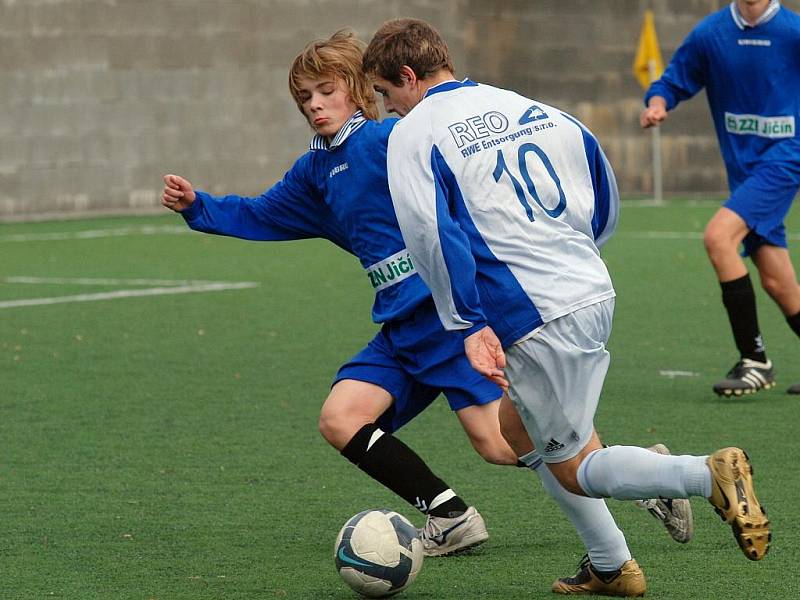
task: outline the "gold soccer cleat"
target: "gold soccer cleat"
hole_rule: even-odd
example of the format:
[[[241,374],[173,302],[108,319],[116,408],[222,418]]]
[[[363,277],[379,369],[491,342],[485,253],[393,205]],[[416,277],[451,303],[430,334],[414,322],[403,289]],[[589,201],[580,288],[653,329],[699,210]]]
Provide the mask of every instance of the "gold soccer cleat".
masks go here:
[[[717,451],[708,457],[707,461],[712,477],[712,493],[709,500],[724,522],[731,524],[734,536],[746,557],[751,560],[761,560],[767,553],[771,539],[771,534],[766,512],[759,502],[754,491],[752,475],[753,471],[747,455],[741,448],[729,447]]]
[[[586,555],[580,564],[580,569],[576,576],[557,579],[552,586],[552,591],[559,594],[570,595],[600,595],[624,597],[641,597],[645,595],[646,585],[644,574],[636,561],[632,559],[627,561],[616,571],[603,573],[596,571]]]

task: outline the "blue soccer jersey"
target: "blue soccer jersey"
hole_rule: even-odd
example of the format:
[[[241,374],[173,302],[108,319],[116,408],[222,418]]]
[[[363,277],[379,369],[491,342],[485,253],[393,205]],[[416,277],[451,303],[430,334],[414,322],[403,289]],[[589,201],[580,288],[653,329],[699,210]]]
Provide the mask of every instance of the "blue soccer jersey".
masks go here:
[[[578,121],[555,108],[508,91],[466,80],[445,82],[430,89],[423,101],[396,125],[389,139],[388,162],[389,185],[398,219],[412,257],[431,290],[444,327],[470,334],[488,323],[506,347],[547,322],[615,295],[611,280],[598,248],[617,226],[618,194],[613,173],[595,137]]]
[[[768,162],[797,164],[800,160],[800,138],[796,132],[800,120],[800,16],[782,7],[774,0],[757,24],[750,26],[741,18],[734,3],[702,20],[693,30],[675,53],[662,77],[651,85],[645,97],[645,105],[652,96],[663,96],[670,110],[705,87],[730,186],[732,191],[742,184],[756,166]]]
[[[259,196],[246,198],[234,195],[218,197],[197,191],[197,200],[182,214],[190,227],[195,230],[247,239],[268,241],[325,238],[357,256],[376,295],[373,307],[373,321],[380,323],[405,318],[430,297],[430,292],[416,272],[415,265],[406,248],[389,195],[386,172],[386,141],[397,119],[389,119],[381,123],[367,120],[357,112],[328,146],[317,136],[312,143],[312,149],[297,160],[283,179]]]
[[[501,390],[472,369],[465,355],[460,336],[446,332],[436,318],[430,292],[418,274],[403,240],[389,193],[386,169],[387,139],[397,120],[392,119],[380,123],[366,120],[357,112],[329,144],[318,135],[312,142],[311,150],[300,158],[279,182],[258,197],[246,198],[233,195],[218,197],[198,191],[196,201],[182,214],[190,227],[195,230],[247,239],[268,241],[325,238],[357,256],[366,271],[366,278],[374,291],[373,320],[384,325],[369,345],[340,368],[335,381],[350,379],[372,383],[388,391],[393,397],[393,404],[377,422],[386,431],[394,431],[423,411],[440,393],[445,393],[452,410],[488,403],[500,398]]]

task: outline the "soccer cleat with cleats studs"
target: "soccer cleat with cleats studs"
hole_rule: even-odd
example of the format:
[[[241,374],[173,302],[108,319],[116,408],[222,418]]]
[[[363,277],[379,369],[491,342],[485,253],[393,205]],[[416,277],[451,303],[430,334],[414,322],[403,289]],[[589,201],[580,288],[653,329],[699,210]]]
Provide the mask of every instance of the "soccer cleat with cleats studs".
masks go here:
[[[418,536],[422,543],[425,556],[442,556],[465,551],[486,541],[489,537],[484,520],[474,507],[469,507],[463,514],[450,518],[428,515],[425,526],[418,531]]]
[[[623,597],[641,597],[645,595],[646,585],[644,574],[636,561],[632,559],[625,562],[618,570],[610,572],[601,572],[596,570],[591,563],[588,556],[584,556],[580,564],[578,573],[573,577],[560,578],[553,583],[552,592],[565,595],[599,595]]]
[[[693,515],[691,505],[688,499],[677,499],[654,498],[635,501],[638,506],[646,510],[662,523],[672,538],[679,543],[687,543],[693,538]],[[669,455],[671,451],[663,444],[657,444],[647,449],[653,452],[664,455]]]
[[[713,391],[720,396],[739,396],[754,393],[762,389],[771,389],[775,384],[773,365],[769,359],[764,363],[745,358],[743,358],[733,366],[724,379],[716,383],[713,387]]]
[[[770,524],[764,508],[759,502],[755,494],[752,475],[753,470],[747,455],[743,450],[735,447],[728,447],[717,451],[708,457],[707,462],[712,478],[712,494],[708,499],[723,521],[730,524],[736,541],[747,558],[754,561],[760,560],[767,554],[771,540]]]

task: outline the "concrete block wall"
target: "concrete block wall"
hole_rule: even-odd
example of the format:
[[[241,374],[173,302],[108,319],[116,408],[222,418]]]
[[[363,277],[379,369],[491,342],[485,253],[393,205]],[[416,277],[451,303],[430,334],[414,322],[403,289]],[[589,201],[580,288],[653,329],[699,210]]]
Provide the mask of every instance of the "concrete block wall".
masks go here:
[[[0,220],[157,210],[162,173],[178,172],[208,191],[257,194],[275,181],[306,147],[311,132],[289,97],[286,80],[289,63],[308,41],[348,26],[366,40],[384,19],[405,16],[424,18],[439,28],[450,43],[460,74],[519,91],[572,112],[597,133],[615,167],[624,195],[648,194],[651,185],[649,138],[636,125],[642,93],[630,72],[644,7],[653,7],[665,59],[699,18],[722,5],[718,0],[237,0],[0,0]],[[666,192],[724,193],[725,181],[704,101],[695,99],[680,110],[662,132]]]
[[[622,194],[627,196],[652,194],[653,182],[651,134],[640,129],[638,119],[642,104],[643,91],[632,74],[632,66],[645,8],[653,8],[662,54],[666,62],[693,26],[704,16],[727,5],[717,0],[624,0],[609,1],[575,0],[567,2],[556,0],[494,2],[490,3],[473,0],[465,18],[466,64],[485,81],[512,88],[572,113],[590,127],[600,140],[615,170]],[[695,99],[680,106],[662,128],[661,144],[664,194],[724,196],[727,184],[704,94],[700,93]]]

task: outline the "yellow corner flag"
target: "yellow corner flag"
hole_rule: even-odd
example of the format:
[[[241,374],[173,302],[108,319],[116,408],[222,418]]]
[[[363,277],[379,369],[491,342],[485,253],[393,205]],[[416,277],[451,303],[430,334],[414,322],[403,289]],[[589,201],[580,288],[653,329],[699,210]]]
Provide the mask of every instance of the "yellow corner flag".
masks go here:
[[[633,65],[633,72],[640,84],[645,90],[649,88],[651,82],[659,78],[664,70],[663,62],[658,43],[654,22],[653,12],[649,9],[645,11],[645,17],[640,36],[637,50]]]

